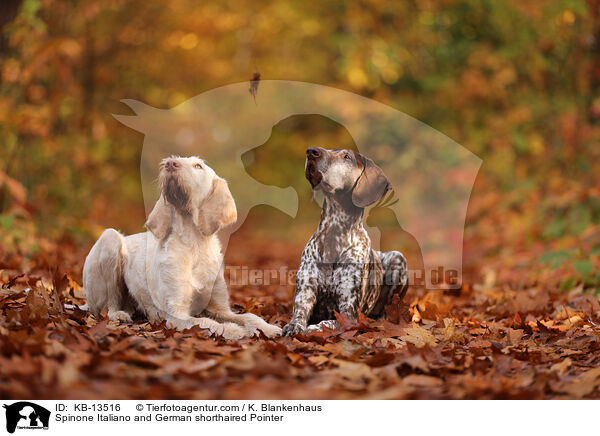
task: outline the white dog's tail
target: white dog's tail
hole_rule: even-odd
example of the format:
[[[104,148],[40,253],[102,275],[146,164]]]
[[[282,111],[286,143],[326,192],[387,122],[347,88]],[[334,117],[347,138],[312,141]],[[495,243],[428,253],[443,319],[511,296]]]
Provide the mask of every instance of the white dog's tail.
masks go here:
[[[123,237],[119,232],[113,229],[106,229],[92,248],[85,261],[83,272],[83,285],[89,311],[96,317],[108,308],[109,318],[112,313],[122,310],[123,301],[126,296],[127,291],[123,276],[123,270],[127,254],[126,248]]]

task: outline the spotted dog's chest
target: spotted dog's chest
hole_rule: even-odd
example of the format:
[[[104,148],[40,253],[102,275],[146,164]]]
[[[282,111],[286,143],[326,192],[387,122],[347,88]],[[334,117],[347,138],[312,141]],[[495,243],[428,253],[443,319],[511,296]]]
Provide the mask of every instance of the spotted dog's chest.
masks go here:
[[[315,260],[316,266],[315,276],[316,282],[316,301],[310,323],[318,323],[321,319],[334,319],[334,311],[341,312],[340,308],[344,302],[360,299],[363,277],[368,276],[369,266],[368,262],[370,246],[368,238],[364,229],[355,229],[351,232],[341,233],[317,233],[305,254]],[[354,264],[358,268],[349,268],[350,263]],[[351,286],[344,282],[352,283]]]
[[[366,278],[369,274],[370,249],[370,240],[366,231],[362,225],[362,211],[347,212],[341,205],[332,202],[324,204],[321,220],[317,229],[307,244],[303,253],[297,284],[302,290],[307,286],[314,290],[314,297],[308,297],[304,303],[300,300],[296,301],[300,306],[304,304],[312,309],[311,323],[316,323],[321,320],[334,318],[334,311],[343,312],[352,307],[358,310],[361,294],[365,290]]]

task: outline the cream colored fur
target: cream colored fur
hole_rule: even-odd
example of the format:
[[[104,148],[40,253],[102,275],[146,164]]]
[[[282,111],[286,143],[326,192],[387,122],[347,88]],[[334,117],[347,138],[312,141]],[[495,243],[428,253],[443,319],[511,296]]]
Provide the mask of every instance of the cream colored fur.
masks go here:
[[[125,236],[113,229],[107,229],[92,248],[86,259],[83,272],[84,290],[90,312],[96,316],[107,309],[109,318],[114,321],[129,322],[135,310],[141,311],[152,321],[166,321],[169,328],[186,329],[197,325],[227,339],[237,339],[256,334],[259,330],[269,337],[279,336],[282,330],[253,314],[237,314],[231,311],[228,291],[224,276],[221,246],[216,233],[221,229],[235,222],[237,218],[235,204],[225,180],[220,178],[201,159],[194,157],[172,157],[161,162],[160,181],[162,192],[146,223],[147,232]],[[178,185],[185,201],[174,201],[168,183]]]

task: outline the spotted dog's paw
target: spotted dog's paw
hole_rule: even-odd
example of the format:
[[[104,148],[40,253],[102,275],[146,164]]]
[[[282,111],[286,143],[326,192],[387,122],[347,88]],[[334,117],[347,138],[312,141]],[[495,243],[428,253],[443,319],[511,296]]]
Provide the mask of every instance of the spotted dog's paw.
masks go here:
[[[299,323],[291,322],[285,326],[284,327],[282,331],[282,335],[284,336],[288,336],[290,337],[303,332],[305,329],[305,327]]]
[[[323,329],[321,325],[317,324],[313,325],[311,325],[306,328],[305,331],[306,333],[315,332],[319,332],[323,331]]]

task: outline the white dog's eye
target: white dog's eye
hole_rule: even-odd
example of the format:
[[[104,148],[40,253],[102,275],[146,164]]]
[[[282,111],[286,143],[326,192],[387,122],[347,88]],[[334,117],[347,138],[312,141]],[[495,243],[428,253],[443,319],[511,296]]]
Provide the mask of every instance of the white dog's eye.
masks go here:
[[[202,169],[203,168],[201,164],[199,163],[198,163],[194,165],[194,168],[198,169]]]
[[[344,159],[351,160],[351,158],[349,154],[345,154]]]

